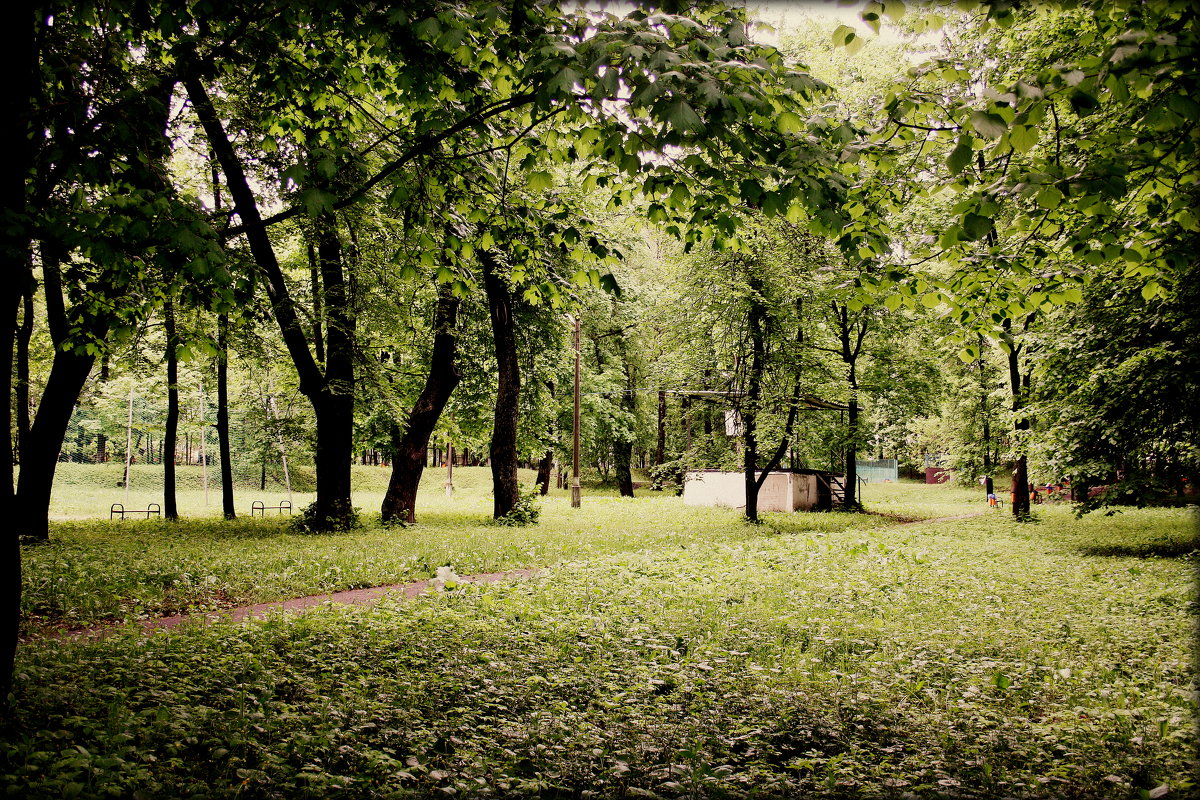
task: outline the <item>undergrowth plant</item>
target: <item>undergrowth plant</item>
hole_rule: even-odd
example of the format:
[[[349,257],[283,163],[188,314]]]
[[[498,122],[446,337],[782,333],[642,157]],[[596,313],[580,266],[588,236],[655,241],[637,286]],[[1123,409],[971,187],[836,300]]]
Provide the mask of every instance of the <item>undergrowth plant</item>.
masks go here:
[[[688,508],[675,498],[586,498],[586,511],[548,500],[537,527],[513,529],[490,524],[483,504],[461,515],[391,531],[369,528],[335,536],[293,535],[270,521],[189,530],[187,526],[67,528],[29,557],[59,566],[36,574],[82,577],[101,564],[87,591],[120,597],[158,585],[184,596],[232,576],[235,561],[273,590],[382,582],[385,574],[431,576],[447,563],[461,576],[509,565],[552,567],[545,577],[482,586],[450,581],[412,601],[387,601],[373,608],[332,607],[238,624],[191,625],[147,638],[132,628],[98,641],[33,638],[20,651],[14,715],[0,724],[0,784],[28,797],[433,797],[906,797],[1122,798],[1195,796],[1197,677],[1193,641],[1198,608],[1194,511],[1137,509],[1076,520],[1067,506],[1038,509],[1039,525],[1022,525],[958,490],[906,485],[867,491],[893,515],[767,514],[763,526],[743,526],[735,510]],[[977,515],[935,524],[899,524],[894,516],[915,515],[926,498],[929,516]],[[128,540],[121,560],[104,552],[113,538]],[[134,544],[157,560],[130,559]],[[45,600],[51,587],[41,584],[30,595]]]
[[[518,499],[510,511],[495,520],[498,525],[512,527],[522,527],[537,524],[540,514],[540,492],[537,486],[523,488],[519,493]]]

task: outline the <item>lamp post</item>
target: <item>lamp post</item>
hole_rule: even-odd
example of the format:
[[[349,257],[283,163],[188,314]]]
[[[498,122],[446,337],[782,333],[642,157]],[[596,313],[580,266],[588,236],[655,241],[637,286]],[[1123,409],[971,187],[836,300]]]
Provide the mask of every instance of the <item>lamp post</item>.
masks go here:
[[[575,351],[574,382],[573,443],[572,441],[573,453],[571,496],[571,507],[576,508],[581,507],[580,467],[580,317],[577,313],[574,318],[574,347]]]

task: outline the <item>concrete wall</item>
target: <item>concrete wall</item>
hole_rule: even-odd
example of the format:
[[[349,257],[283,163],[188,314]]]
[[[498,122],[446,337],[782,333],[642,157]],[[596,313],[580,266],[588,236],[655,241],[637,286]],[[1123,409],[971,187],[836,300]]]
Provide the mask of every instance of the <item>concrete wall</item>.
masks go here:
[[[705,471],[686,472],[683,497],[685,505],[702,506],[720,506],[734,508],[744,508],[746,504],[745,483],[745,474],[741,472]],[[817,479],[816,475],[782,472],[772,472],[767,477],[759,491],[758,504],[759,511],[781,511],[812,510],[818,503]]]

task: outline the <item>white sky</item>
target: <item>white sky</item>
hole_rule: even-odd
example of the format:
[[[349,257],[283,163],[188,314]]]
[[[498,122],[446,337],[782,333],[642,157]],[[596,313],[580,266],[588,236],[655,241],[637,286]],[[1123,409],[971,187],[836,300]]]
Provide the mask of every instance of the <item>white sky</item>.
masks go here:
[[[793,26],[801,19],[807,17],[823,18],[853,27],[863,38],[876,38],[887,40],[896,37],[885,24],[877,36],[858,16],[869,0],[860,0],[850,3],[833,0],[747,0],[747,8],[752,16],[775,27],[776,32],[759,30],[754,32],[755,39],[774,46],[778,44],[778,32]]]

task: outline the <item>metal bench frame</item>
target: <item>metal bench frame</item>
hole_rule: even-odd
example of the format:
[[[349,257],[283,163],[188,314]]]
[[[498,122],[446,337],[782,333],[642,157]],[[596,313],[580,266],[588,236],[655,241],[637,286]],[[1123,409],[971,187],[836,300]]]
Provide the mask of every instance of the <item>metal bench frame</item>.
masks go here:
[[[146,509],[125,509],[122,503],[113,503],[110,507],[110,521],[118,516],[122,519],[126,519],[126,515],[143,514],[148,520],[151,515],[161,517],[161,506],[157,503],[150,503]]]
[[[261,501],[255,501],[252,502],[251,514],[252,518],[256,513],[260,516],[265,517],[265,510],[277,510],[281,516],[286,511],[289,515],[292,514],[293,507],[291,502],[286,500],[282,501],[279,505],[271,506],[267,506]]]

